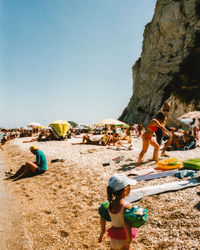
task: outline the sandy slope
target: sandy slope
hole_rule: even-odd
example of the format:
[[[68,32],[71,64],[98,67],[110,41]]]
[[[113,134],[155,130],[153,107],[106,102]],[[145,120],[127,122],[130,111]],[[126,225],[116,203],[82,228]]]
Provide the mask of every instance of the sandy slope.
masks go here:
[[[61,142],[56,141],[35,143],[47,156],[49,167],[47,172],[43,175],[25,179],[16,182],[6,181],[13,195],[20,201],[23,214],[24,224],[29,237],[33,243],[33,249],[109,249],[109,240],[107,237],[104,243],[100,244],[97,241],[100,229],[99,224],[98,206],[106,199],[106,186],[108,178],[115,172],[124,172],[155,167],[155,163],[147,161],[152,155],[152,149],[150,149],[144,159],[146,163],[140,167],[135,168],[135,163],[141,148],[141,139],[133,138],[133,151],[116,151],[99,146],[83,145],[71,145],[70,140]],[[167,193],[157,196],[147,197],[137,203],[147,208],[149,213],[148,222],[144,226],[139,229],[139,233],[133,245],[133,249],[199,249],[200,241],[200,205],[199,201],[200,187],[187,189],[172,193]],[[3,158],[5,170],[13,169],[14,170],[18,169],[26,160],[34,160],[34,156],[29,152],[30,143],[21,143],[25,139],[19,138],[7,143],[4,147],[5,151],[1,153],[0,157]],[[194,150],[183,152],[169,152],[170,156],[177,157],[182,160],[190,157],[199,157],[200,148]],[[133,188],[175,181],[176,177],[168,177],[163,179],[148,181],[140,181]],[[115,164],[112,159],[119,156],[124,156],[124,160],[119,163]],[[57,158],[67,159],[64,162],[50,163],[51,160]],[[110,165],[105,167],[101,164],[108,161]]]

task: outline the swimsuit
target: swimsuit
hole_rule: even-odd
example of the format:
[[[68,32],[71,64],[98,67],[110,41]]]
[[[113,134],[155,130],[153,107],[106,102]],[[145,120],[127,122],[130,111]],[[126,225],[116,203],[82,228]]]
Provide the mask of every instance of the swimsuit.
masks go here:
[[[145,134],[143,134],[142,137],[144,137],[145,140],[151,140],[151,136],[149,136]]]
[[[159,127],[155,126],[147,126],[147,128],[148,128],[155,132],[156,130],[157,132],[157,128]]]
[[[152,130],[153,132],[157,131],[157,128],[159,127],[155,126],[147,126],[147,128]],[[145,140],[151,140],[152,136],[150,136],[144,133],[142,136],[142,138],[143,136]]]
[[[118,213],[111,213],[109,209],[108,208],[108,212],[109,214],[111,219],[112,227],[107,230],[108,235],[110,238],[111,247],[114,249],[120,249],[127,245],[128,241],[126,231],[124,227],[124,216],[125,208],[123,205]],[[137,229],[133,228],[131,228],[131,232],[132,238],[135,238],[137,233]]]

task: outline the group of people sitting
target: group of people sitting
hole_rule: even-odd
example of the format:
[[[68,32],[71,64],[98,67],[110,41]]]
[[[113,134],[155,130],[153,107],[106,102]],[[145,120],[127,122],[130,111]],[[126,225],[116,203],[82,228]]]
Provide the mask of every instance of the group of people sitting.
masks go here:
[[[105,133],[101,138],[97,139],[93,139],[87,134],[82,137],[82,142],[78,143],[72,143],[73,145],[80,144],[87,144],[94,145],[109,146],[111,145],[116,146],[123,146],[123,144],[131,143],[131,134],[130,127],[126,129],[126,132],[124,136],[119,133],[117,133],[116,129],[113,125],[111,129],[112,130],[105,129]]]
[[[14,139],[19,136],[19,133],[17,132],[12,131],[14,132],[12,132],[4,131],[3,137],[0,142],[0,147],[2,151],[3,149],[3,147],[1,146],[5,145],[5,143],[13,139]]]
[[[185,150],[194,149],[196,146],[196,142],[197,138],[194,138],[196,137],[192,135],[191,131],[187,130],[183,131],[184,130],[172,130],[171,132],[172,136],[172,140],[170,145],[169,146],[166,150],[168,151],[175,150]]]
[[[26,141],[23,141],[23,143],[27,143],[37,141],[39,142],[44,141],[56,140],[60,140],[59,136],[52,130],[54,129],[48,128],[50,129],[41,130],[39,134],[34,138],[30,140]]]

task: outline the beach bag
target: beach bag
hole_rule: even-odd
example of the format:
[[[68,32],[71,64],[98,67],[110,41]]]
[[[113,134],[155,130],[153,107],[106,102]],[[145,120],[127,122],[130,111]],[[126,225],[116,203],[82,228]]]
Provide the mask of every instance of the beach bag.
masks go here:
[[[183,161],[183,164],[184,168],[187,168],[195,170],[200,170],[200,158],[192,158],[194,159],[190,159]]]
[[[130,222],[131,227],[138,228],[145,224],[147,220],[147,210],[144,208],[140,206],[135,205],[131,205],[133,206],[129,209],[126,209],[125,212],[124,218],[129,224]],[[111,221],[111,219],[109,213],[108,214],[109,201],[105,201],[107,202],[102,203],[99,208],[98,210],[101,217],[105,219],[107,221]]]

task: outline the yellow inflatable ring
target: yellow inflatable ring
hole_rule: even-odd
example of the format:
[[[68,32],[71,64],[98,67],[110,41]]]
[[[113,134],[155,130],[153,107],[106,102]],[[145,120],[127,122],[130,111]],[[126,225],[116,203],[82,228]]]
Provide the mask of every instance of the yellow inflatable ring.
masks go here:
[[[162,160],[158,162],[157,163],[157,169],[166,170],[168,170],[180,168],[182,167],[182,162],[180,161],[176,158],[169,158],[171,159]]]

